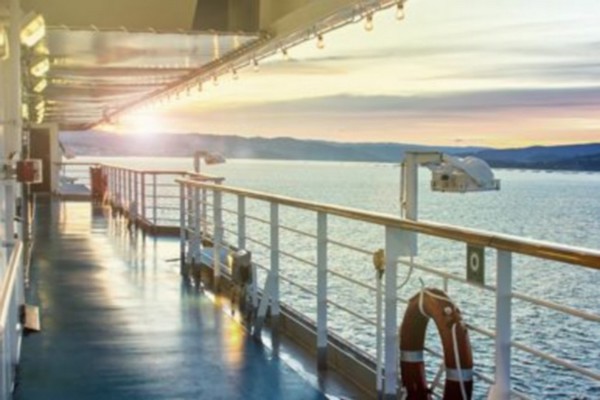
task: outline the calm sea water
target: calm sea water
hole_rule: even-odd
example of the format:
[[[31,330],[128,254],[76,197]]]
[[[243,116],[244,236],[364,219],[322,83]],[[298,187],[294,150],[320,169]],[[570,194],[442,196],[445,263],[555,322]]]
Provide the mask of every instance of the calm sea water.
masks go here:
[[[442,194],[429,191],[429,172],[421,171],[419,214],[421,219],[492,231],[589,248],[600,249],[600,174],[496,170],[496,176],[502,180],[502,191],[470,194]],[[230,160],[227,164],[205,167],[205,172],[226,177],[226,185],[237,186],[299,198],[398,215],[399,168],[389,164]],[[513,299],[513,339],[583,366],[600,372],[600,328],[598,324],[567,316]],[[600,273],[583,268],[521,256],[514,256],[513,290],[600,315]],[[519,350],[513,350],[514,387],[536,398],[579,398],[600,399],[600,383],[582,377]],[[416,262],[461,276],[465,275],[465,245],[421,236]],[[493,330],[494,294],[468,286],[450,283],[448,289],[470,323]],[[371,251],[383,246],[383,228],[332,217],[329,222],[329,233],[331,238]],[[329,283],[330,299],[374,320],[374,293],[331,276]],[[330,326],[337,333],[372,353],[374,348],[373,327],[341,310],[330,306]],[[375,284],[371,257],[330,245],[330,269],[349,274],[371,285]],[[192,160],[180,158],[136,158],[90,159],[141,168],[192,169]],[[282,231],[280,249],[312,262],[316,259],[314,239]],[[472,331],[471,336],[477,370],[493,376],[493,342]],[[316,279],[314,267],[282,256],[283,273],[314,290]],[[282,288],[283,300],[314,318],[315,311],[314,297],[285,283]],[[314,233],[316,220],[314,214],[281,207],[281,224]],[[420,289],[420,279],[428,286],[442,287],[442,280],[430,274],[413,271],[407,285],[398,293],[406,300]],[[268,227],[255,221],[248,221],[248,235],[268,243]],[[486,283],[495,284],[495,252],[488,249],[486,253]],[[268,220],[268,206],[248,202],[248,213]],[[255,261],[268,266],[270,256],[265,249],[250,247]],[[440,348],[434,328],[430,326],[428,344]],[[475,397],[484,399],[487,385],[478,382]],[[225,208],[235,208],[235,198],[224,197]],[[399,282],[408,274],[408,269],[401,268]],[[432,358],[428,363],[432,374],[437,364]],[[234,223],[235,216],[226,214],[225,220]]]

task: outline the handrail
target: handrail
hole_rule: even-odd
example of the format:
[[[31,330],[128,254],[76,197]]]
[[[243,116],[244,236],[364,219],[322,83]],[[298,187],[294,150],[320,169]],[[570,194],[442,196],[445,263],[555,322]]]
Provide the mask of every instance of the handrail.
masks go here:
[[[99,162],[54,162],[54,165],[61,166],[94,166],[117,169],[148,175],[181,175],[191,177],[202,180],[212,180],[218,182],[225,180],[225,178],[215,175],[202,173],[186,170],[172,170],[158,169],[154,170],[148,169],[142,169],[126,167],[114,164],[107,164]]]
[[[208,179],[221,180],[225,178],[214,175],[202,173],[198,173],[194,171],[186,170],[179,170],[157,169],[143,169],[126,167],[115,164],[111,164],[99,163],[96,165],[103,167],[130,171],[131,172],[143,173],[147,175],[181,175],[190,176],[195,178]]]
[[[11,253],[4,278],[0,287],[0,334],[3,334],[6,328],[6,323],[14,287],[19,267],[20,267],[20,261],[22,257],[23,245],[21,241],[17,241],[15,244]]]
[[[578,265],[592,269],[600,270],[600,251],[572,246],[568,246],[544,241],[520,238],[515,236],[468,228],[459,227],[427,221],[412,221],[386,214],[352,208],[296,199],[289,197],[227,186],[213,184],[186,179],[175,179],[179,184],[215,190],[227,193],[245,196],[249,198],[271,202],[317,212],[321,212],[374,224],[387,226],[455,241],[460,241],[475,245],[494,248],[498,250],[508,251],[534,257]]]

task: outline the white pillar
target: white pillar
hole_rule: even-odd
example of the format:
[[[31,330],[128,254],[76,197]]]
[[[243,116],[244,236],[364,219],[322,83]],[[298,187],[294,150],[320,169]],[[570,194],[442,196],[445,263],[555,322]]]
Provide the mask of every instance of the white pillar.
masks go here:
[[[271,203],[270,208],[270,266],[274,279],[273,293],[271,307],[271,316],[274,322],[274,328],[276,329],[278,316],[280,311],[279,302],[279,208],[277,203]]]
[[[21,106],[22,102],[21,83],[22,85],[21,54],[20,33],[22,14],[19,0],[10,0],[9,10],[10,20],[9,24],[8,37],[10,56],[8,60],[8,71],[9,78],[6,82],[6,119],[4,141],[4,159],[8,159],[9,155],[15,151],[18,155],[21,150],[22,122]],[[7,241],[12,242],[15,234],[14,221],[16,210],[17,184],[13,181],[6,181],[5,186],[5,200],[6,204],[5,225],[5,233]]]
[[[386,227],[385,234],[385,316],[384,320],[385,350],[384,364],[385,368],[385,383],[384,392],[386,400],[397,399],[398,359],[398,328],[397,305],[397,262],[402,250],[407,245],[403,242],[408,236],[402,230],[394,228]]]
[[[213,268],[215,291],[218,291],[218,287],[221,273],[221,254],[220,250],[222,245],[223,237],[222,201],[222,193],[217,190],[213,190],[213,221],[214,225],[213,246]]]
[[[327,369],[327,267],[328,269],[327,260],[327,214],[323,212],[319,212],[317,216],[317,357],[317,362],[319,370],[323,370]]]
[[[497,256],[497,273],[496,304],[496,326],[495,349],[495,384],[491,389],[488,396],[489,400],[507,400],[510,398],[511,382],[511,330],[512,276],[512,253],[505,251],[498,251]]]

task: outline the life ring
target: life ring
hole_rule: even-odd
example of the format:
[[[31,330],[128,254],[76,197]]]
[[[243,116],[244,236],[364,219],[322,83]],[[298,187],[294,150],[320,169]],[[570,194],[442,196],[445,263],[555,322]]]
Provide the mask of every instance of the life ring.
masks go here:
[[[424,360],[424,346],[426,329],[430,317],[434,320],[441,338],[446,372],[446,379],[443,399],[448,400],[462,399],[467,400],[471,399],[473,384],[473,365],[472,352],[467,329],[463,322],[460,311],[442,290],[431,288],[424,288],[410,299],[400,329],[400,357],[402,382],[407,391],[407,400],[432,399],[427,384]]]

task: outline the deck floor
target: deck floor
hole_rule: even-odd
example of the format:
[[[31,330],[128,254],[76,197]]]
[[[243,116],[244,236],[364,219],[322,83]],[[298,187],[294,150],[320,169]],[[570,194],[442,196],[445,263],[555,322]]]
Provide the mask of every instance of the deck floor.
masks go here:
[[[133,238],[128,232],[124,222],[104,216],[105,210],[94,210],[89,203],[45,201],[38,204],[35,243],[30,274],[29,301],[40,306],[42,332],[24,338],[19,382],[15,397],[20,400],[41,399],[47,400],[92,399],[323,399],[327,397],[279,358],[272,355],[269,349],[250,338],[239,324],[224,313],[218,301],[214,301],[183,284],[178,274],[178,264],[168,260],[177,257],[178,247],[176,241]]]

